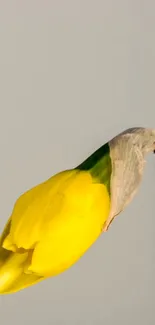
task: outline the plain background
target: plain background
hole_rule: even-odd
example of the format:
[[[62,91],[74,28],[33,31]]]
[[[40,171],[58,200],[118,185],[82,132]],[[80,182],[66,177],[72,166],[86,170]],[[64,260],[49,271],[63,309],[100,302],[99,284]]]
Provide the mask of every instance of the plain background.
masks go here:
[[[0,210],[0,228],[1,232],[12,210],[14,202],[21,193],[63,169],[74,167],[102,144],[124,129],[135,126],[155,127],[155,0],[93,0],[53,0],[49,1],[29,0],[0,0],[0,7],[0,195],[1,199]],[[140,190],[131,205],[113,223],[108,233],[101,237],[79,262],[62,275],[10,296],[0,296],[0,322],[4,325],[12,324],[97,325],[103,324],[110,325],[118,324],[120,325],[155,324],[155,283],[154,279],[155,263],[154,245],[155,225],[154,207],[155,191],[155,157],[150,154]]]

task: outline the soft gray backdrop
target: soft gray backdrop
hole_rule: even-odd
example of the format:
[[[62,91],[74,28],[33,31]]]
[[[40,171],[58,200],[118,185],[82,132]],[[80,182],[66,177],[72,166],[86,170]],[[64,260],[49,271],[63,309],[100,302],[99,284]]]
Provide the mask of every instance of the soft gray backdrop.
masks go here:
[[[2,230],[16,199],[22,192],[59,171],[76,165],[102,144],[123,129],[134,126],[155,126],[155,0],[93,0],[35,0],[0,0],[0,174],[0,230]],[[154,245],[155,221],[154,209],[155,195],[155,159],[153,155],[148,157],[148,162],[140,191],[132,203],[126,210],[112,225],[108,233],[102,236],[81,260],[64,274],[11,296],[0,296],[0,321],[3,325],[14,324],[98,325],[102,324],[137,325],[153,325],[155,321],[155,283],[154,279],[155,263]]]

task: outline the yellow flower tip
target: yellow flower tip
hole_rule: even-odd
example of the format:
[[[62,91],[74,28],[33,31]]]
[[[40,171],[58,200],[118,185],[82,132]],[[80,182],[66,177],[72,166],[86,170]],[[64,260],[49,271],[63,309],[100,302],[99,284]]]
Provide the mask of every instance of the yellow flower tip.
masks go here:
[[[0,270],[0,292],[1,294],[4,293],[9,290],[12,285],[18,281],[19,277],[22,275],[23,271],[23,266],[28,256],[28,253],[23,254],[11,253],[11,254],[1,267]]]

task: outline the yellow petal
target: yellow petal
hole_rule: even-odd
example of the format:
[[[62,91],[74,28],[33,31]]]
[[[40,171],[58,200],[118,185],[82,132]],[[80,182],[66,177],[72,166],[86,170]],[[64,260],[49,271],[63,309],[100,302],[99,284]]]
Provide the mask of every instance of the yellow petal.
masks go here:
[[[0,240],[0,293],[15,292],[16,291],[38,282],[50,276],[58,274],[62,272],[72,265],[81,257],[100,235],[102,227],[108,216],[110,208],[110,198],[106,186],[99,184],[92,177],[88,171],[82,171],[73,170],[62,172],[54,176],[45,182],[29,190],[18,199],[15,205],[11,216],[5,228]]]
[[[70,205],[69,199],[65,203],[64,208],[60,214],[55,218],[51,220],[48,231],[47,231],[45,236],[36,244],[32,258],[32,262],[29,268],[31,271],[47,276],[55,275],[63,271],[69,267],[79,259],[101,234],[102,227],[109,213],[110,205],[109,197],[106,189],[103,185],[99,184],[90,186],[89,192],[87,192],[87,196],[83,197],[83,195],[79,196],[79,200],[75,203]]]

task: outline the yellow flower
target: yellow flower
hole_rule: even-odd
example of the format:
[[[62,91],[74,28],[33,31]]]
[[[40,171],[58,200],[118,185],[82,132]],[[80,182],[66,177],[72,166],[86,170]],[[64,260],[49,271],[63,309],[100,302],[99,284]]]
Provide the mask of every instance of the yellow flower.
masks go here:
[[[123,132],[104,145],[96,151],[75,169],[64,171],[55,175],[43,183],[22,194],[15,204],[13,211],[4,230],[0,239],[0,293],[3,294],[16,292],[40,281],[59,274],[73,265],[89,248],[95,242],[102,232],[107,231],[114,218],[128,205],[136,193],[142,178],[145,162],[144,158],[147,152],[155,150],[155,130],[142,128],[133,128]]]
[[[0,293],[8,293],[15,292],[49,277],[56,275],[64,271],[79,259],[95,241],[101,233],[103,225],[106,220],[109,213],[110,205],[110,201],[109,194],[105,185],[99,183],[88,171],[71,170],[60,173],[50,178],[50,179],[28,191],[19,198],[15,204],[12,214],[1,238],[1,246],[0,257],[1,261],[0,272]]]

